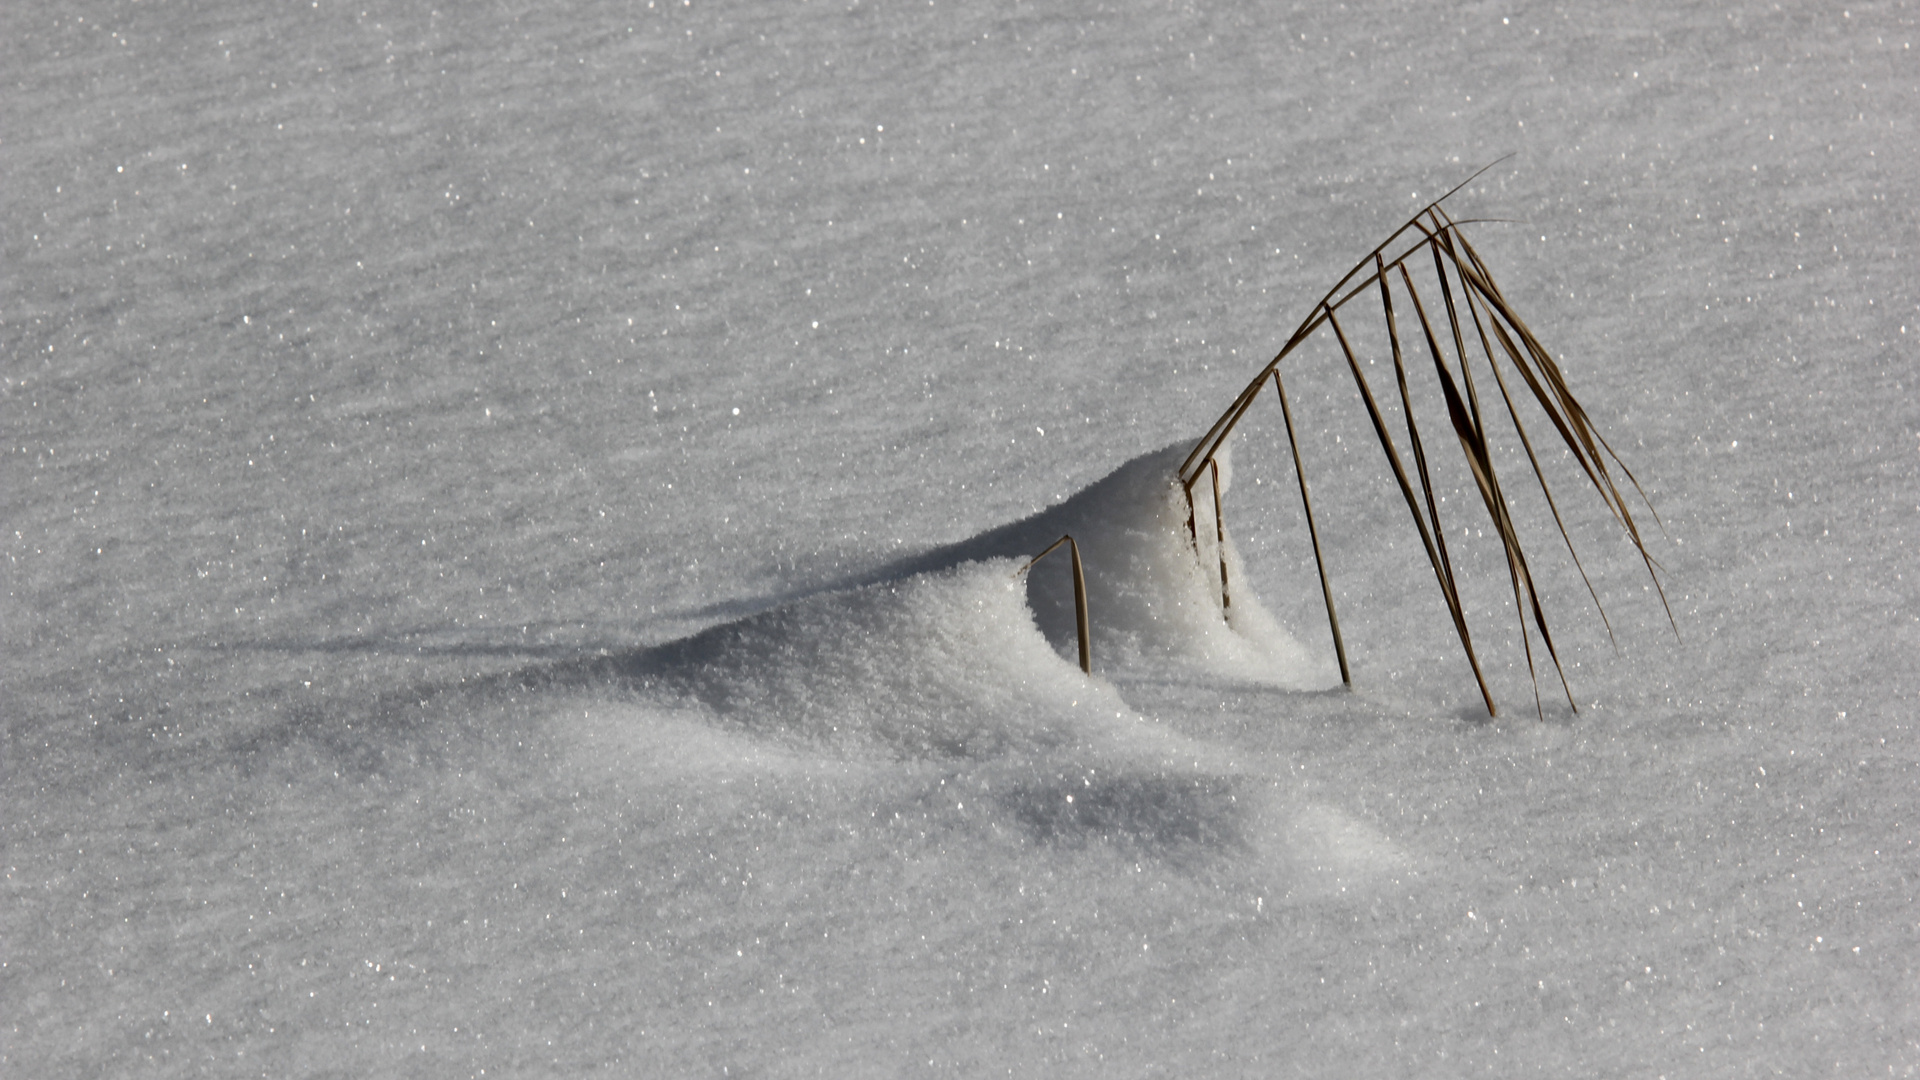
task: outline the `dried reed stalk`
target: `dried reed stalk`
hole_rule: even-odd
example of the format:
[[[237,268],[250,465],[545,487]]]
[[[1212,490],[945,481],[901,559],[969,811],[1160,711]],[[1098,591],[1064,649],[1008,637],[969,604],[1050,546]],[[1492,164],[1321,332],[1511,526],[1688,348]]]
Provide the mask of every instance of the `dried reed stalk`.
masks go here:
[[[1223,616],[1230,611],[1231,601],[1229,589],[1223,521],[1221,509],[1221,497],[1218,460],[1211,462],[1213,507],[1216,530],[1216,549],[1219,565]]]
[[[1080,665],[1084,673],[1091,675],[1090,642],[1090,628],[1084,574],[1080,552],[1076,541],[1069,534],[1065,534],[1031,559],[1015,574],[1025,574],[1038,562],[1063,544],[1069,547],[1073,577]]]
[[[1418,321],[1453,431],[1505,555],[1530,673],[1534,674],[1536,709],[1543,712],[1527,623],[1529,614],[1558,673],[1570,707],[1577,710],[1490,452],[1487,424],[1472,371],[1469,337],[1478,345],[1563,540],[1610,634],[1612,627],[1574,547],[1500,362],[1504,359],[1550,422],[1643,560],[1677,636],[1677,625],[1633,514],[1608,465],[1609,458],[1653,513],[1639,482],[1602,436],[1572,393],[1559,366],[1512,307],[1455,220],[1440,204],[1475,177],[1470,177],[1413,216],[1341,278],[1195,446],[1177,472],[1190,507],[1188,525],[1198,552],[1192,490],[1203,472],[1212,472],[1217,538],[1221,545],[1222,611],[1228,603],[1217,455],[1270,377],[1280,400],[1343,682],[1352,683],[1288,400],[1280,376],[1279,365],[1323,327],[1331,328],[1416,527],[1490,716],[1498,713],[1473,646],[1433,488],[1427,448],[1417,424],[1391,282],[1396,273]],[[1338,313],[1350,302],[1377,286],[1419,490],[1418,496]],[[1451,361],[1407,264],[1423,251],[1431,254],[1452,345]]]
[[[1295,434],[1290,407],[1278,368],[1271,372],[1276,393],[1280,400],[1311,542],[1329,621],[1330,629],[1343,684],[1351,688],[1351,676],[1317,529],[1313,515],[1311,501]]]

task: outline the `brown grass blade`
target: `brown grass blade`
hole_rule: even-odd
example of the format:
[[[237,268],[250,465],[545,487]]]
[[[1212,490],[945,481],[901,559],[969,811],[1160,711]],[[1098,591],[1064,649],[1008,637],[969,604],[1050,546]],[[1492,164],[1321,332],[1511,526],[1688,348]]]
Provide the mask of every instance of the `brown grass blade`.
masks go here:
[[[1351,687],[1351,676],[1315,519],[1294,429],[1292,414],[1278,368],[1270,372],[1280,402],[1303,504],[1303,510],[1306,520],[1343,685]]]
[[[1632,471],[1590,421],[1583,408],[1567,389],[1566,381],[1556,362],[1527,325],[1517,314],[1499,289],[1477,252],[1462,234],[1457,234],[1461,248],[1475,266],[1480,280],[1498,303],[1503,317],[1511,323],[1543,368],[1550,372],[1557,388],[1563,393],[1565,402],[1571,413],[1577,415],[1585,432],[1611,457],[1635,489],[1641,500],[1664,533],[1664,527],[1655,508]]]
[[[1603,495],[1611,495],[1610,504],[1646,566],[1674,633],[1678,637],[1677,623],[1657,572],[1658,564],[1648,551],[1630,509],[1608,472],[1601,450],[1618,466],[1664,533],[1664,527],[1638,479],[1590,421],[1582,406],[1573,397],[1557,364],[1527,326],[1511,309],[1485,269],[1477,254],[1462,236],[1459,243],[1477,269],[1475,290],[1482,292],[1490,307],[1511,324],[1532,357],[1550,381],[1593,460],[1593,467],[1605,481]],[[1494,327],[1511,355],[1515,352],[1496,321]]]
[[[1530,439],[1514,408],[1511,397],[1489,352],[1488,360],[1499,388],[1565,547],[1591,597],[1612,642],[1618,644],[1610,621],[1569,535]],[[1491,475],[1491,460],[1486,441],[1486,430],[1449,280],[1440,239],[1436,237],[1429,241],[1437,277],[1439,281],[1471,408],[1472,426],[1479,438],[1478,451]],[[1402,275],[1426,326],[1426,317],[1413,282],[1403,266]],[[1437,367],[1443,367],[1429,327],[1429,346],[1434,352]],[[1504,508],[1504,495],[1495,480],[1494,493]],[[1531,650],[1529,645],[1528,650],[1531,670]]]
[[[1034,565],[1065,543],[1069,548],[1073,578],[1080,665],[1084,673],[1091,675],[1090,628],[1084,573],[1080,552],[1077,543],[1069,533],[1064,535],[1033,557],[1015,575],[1027,574]]]
[[[1227,617],[1230,611],[1231,603],[1228,578],[1228,567],[1225,553],[1224,522],[1222,513],[1218,459],[1212,459],[1211,466],[1213,504],[1216,529],[1216,550],[1219,564],[1223,618]]]
[[[1438,564],[1444,588],[1450,598],[1450,607],[1460,608],[1457,584],[1435,500],[1427,458],[1415,417],[1386,269],[1380,256],[1375,255],[1383,312],[1388,332],[1396,379],[1402,402],[1404,416],[1438,555]],[[1404,262],[1397,266],[1405,274]]]
[[[1316,331],[1332,313],[1365,287],[1364,282],[1335,303],[1332,299],[1376,256],[1391,246],[1408,231],[1418,229],[1418,214],[1397,229],[1328,290],[1320,301],[1274,357],[1247,385],[1226,412],[1217,419],[1182,463],[1178,471],[1179,479],[1190,488],[1199,471],[1199,462],[1211,459],[1255,398],[1270,371],[1274,371],[1282,360]],[[1492,168],[1514,155],[1508,154],[1482,167],[1422,209],[1420,215],[1436,211],[1444,201]]]
[[[1543,715],[1537,688],[1537,672],[1526,628],[1522,584],[1524,578],[1528,595],[1532,593],[1531,576],[1527,575],[1519,540],[1506,508],[1477,407],[1477,398],[1470,398],[1472,409],[1464,402],[1456,386],[1410,272],[1402,264],[1400,274],[1416,311],[1450,418],[1480,495],[1503,548],[1520,625],[1523,648],[1535,689],[1536,709]],[[1456,313],[1449,304],[1448,312],[1457,345],[1461,340]],[[1462,363],[1463,378],[1470,370]]]
[[[1417,503],[1399,456],[1352,348],[1337,318],[1329,311],[1327,321],[1334,331],[1365,403],[1376,434],[1410,510],[1439,583],[1462,644],[1490,714],[1497,715],[1497,710],[1484,679],[1457,596],[1452,591]]]
[[[1543,715],[1531,643],[1526,633],[1526,615],[1529,605],[1572,709],[1578,711],[1539,603],[1538,594],[1491,457],[1485,429],[1476,408],[1470,416],[1436,343],[1413,281],[1403,268],[1405,284],[1421,317],[1449,413],[1486,508],[1500,538],[1506,555],[1523,645],[1534,687],[1537,710]],[[1560,520],[1559,514],[1517,414],[1513,417],[1557,524]],[[1562,524],[1560,530],[1584,582],[1587,578]],[[1455,307],[1449,302],[1448,313],[1457,343],[1461,341]],[[1603,608],[1589,581],[1587,585],[1611,637],[1612,631]],[[1462,378],[1470,378],[1470,366],[1462,353]],[[1506,395],[1504,382],[1499,385],[1511,411],[1511,397]],[[1444,268],[1437,266],[1444,289],[1446,282]]]

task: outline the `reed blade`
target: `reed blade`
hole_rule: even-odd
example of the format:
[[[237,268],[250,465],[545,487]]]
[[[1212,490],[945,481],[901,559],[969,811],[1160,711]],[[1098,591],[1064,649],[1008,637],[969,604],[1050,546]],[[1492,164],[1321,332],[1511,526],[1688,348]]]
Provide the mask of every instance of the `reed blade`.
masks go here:
[[[1336,316],[1329,312],[1328,321],[1335,333],[1366,406],[1377,438],[1390,464],[1420,535],[1430,563],[1438,580],[1461,642],[1490,715],[1497,715],[1497,710],[1478,661],[1457,595],[1452,590],[1422,516],[1398,453],[1352,348]]]
[[[1440,238],[1434,237],[1429,240],[1436,276],[1439,281],[1471,412],[1471,427],[1476,434],[1477,444],[1466,448],[1469,455],[1485,462],[1495,497],[1505,506],[1504,495],[1494,477],[1485,426],[1448,274]],[[1513,405],[1512,399],[1489,353],[1488,359],[1497,384],[1564,545],[1589,594],[1615,648],[1618,644],[1611,622],[1571,539],[1531,441]],[[1444,390],[1449,383],[1441,356],[1410,274],[1402,267],[1402,274],[1422,319]],[[1530,671],[1532,651],[1528,645]],[[1461,421],[1455,420],[1457,430]]]
[[[1276,393],[1280,400],[1286,430],[1294,464],[1310,538],[1343,685],[1351,688],[1352,680],[1315,518],[1293,422],[1292,413],[1279,371],[1275,368],[1271,373]]]
[[[1016,577],[1030,572],[1034,565],[1063,545],[1067,545],[1070,553],[1076,613],[1076,625],[1080,666],[1085,674],[1091,675],[1090,628],[1084,573],[1079,546],[1070,534],[1064,534],[1032,558],[1015,573]]]

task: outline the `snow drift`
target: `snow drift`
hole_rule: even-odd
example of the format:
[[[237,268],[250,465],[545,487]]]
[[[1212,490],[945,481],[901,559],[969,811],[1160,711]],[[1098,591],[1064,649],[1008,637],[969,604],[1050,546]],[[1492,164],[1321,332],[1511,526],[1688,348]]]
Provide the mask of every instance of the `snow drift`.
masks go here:
[[[821,594],[614,661],[616,678],[640,689],[638,709],[596,702],[577,725],[577,759],[602,778],[647,784],[678,777],[703,787],[748,778],[856,777],[881,802],[901,802],[965,834],[1014,832],[1054,845],[1113,839],[1178,859],[1251,844],[1256,798],[1227,754],[1173,732],[1131,710],[1111,683],[1064,660],[1039,630],[1027,605],[1022,559],[987,558]]]
[[[1290,689],[1317,689],[1336,684],[1338,678],[1283,629],[1254,595],[1229,530],[1223,553],[1233,585],[1231,606],[1223,610],[1218,572],[1221,559],[1210,500],[1196,500],[1194,531],[1188,533],[1186,501],[1173,477],[1188,446],[1179,444],[1137,457],[1061,503],[1032,516],[897,565],[893,572],[907,574],[982,558],[1031,556],[1066,533],[1077,538],[1085,563],[1095,672],[1172,666]],[[1075,647],[1072,582],[1063,562],[1039,565],[1029,574],[1028,597],[1039,628],[1064,656]],[[1233,476],[1229,449],[1220,453],[1222,495],[1230,490]]]
[[[684,693],[722,716],[765,734],[835,743],[876,745],[911,757],[987,757],[1080,744],[1093,737],[1087,718],[1125,721],[1133,716],[1109,683],[1088,677],[1055,655],[1024,604],[1019,561],[1002,558],[968,562],[863,587],[827,593],[731,623],[635,656],[625,669],[657,688]]]
[[[1172,665],[1283,687],[1323,686],[1328,680],[1245,587],[1238,554],[1229,537],[1224,557],[1238,584],[1230,610],[1222,611],[1211,506],[1201,507],[1195,543],[1173,475],[1180,446],[1136,458],[1062,503],[1034,516],[892,566],[862,585],[822,593],[610,662],[620,677],[697,702],[721,717],[777,738],[875,746],[912,757],[990,757],[1066,748],[1098,752],[1138,739],[1140,721],[1105,676]],[[1076,537],[1084,555],[1095,673],[1091,679],[1063,657],[1076,649],[1071,577],[1064,557],[1027,568],[1030,556],[1068,532]],[[1222,469],[1223,492],[1231,483],[1231,467]]]
[[[811,777],[856,777],[878,799],[953,806],[937,815],[967,835],[1019,834],[1050,845],[1114,841],[1178,861],[1228,851],[1273,850],[1288,864],[1361,868],[1347,849],[1386,850],[1385,842],[1332,841],[1245,755],[1184,735],[1129,706],[1120,692],[1131,674],[1159,677],[1170,667],[1287,688],[1330,683],[1250,594],[1230,537],[1224,555],[1236,582],[1230,619],[1221,604],[1210,499],[1192,539],[1174,473],[1181,447],[1137,457],[1054,508],[884,569],[865,582],[822,592],[662,645],[543,674],[539,681],[613,684],[632,693],[624,703],[590,693],[564,728],[573,733],[573,757],[592,774],[619,784],[684,783],[702,790],[740,780],[807,784]],[[1066,532],[1082,546],[1093,629],[1093,675],[1077,667],[1071,579],[1065,556],[1030,567],[1029,559]]]

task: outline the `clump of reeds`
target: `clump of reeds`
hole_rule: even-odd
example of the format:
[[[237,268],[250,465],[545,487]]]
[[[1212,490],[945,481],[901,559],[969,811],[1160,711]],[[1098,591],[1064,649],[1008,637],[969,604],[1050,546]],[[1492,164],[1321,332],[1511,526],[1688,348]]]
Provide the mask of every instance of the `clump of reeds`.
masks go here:
[[[1416,423],[1395,299],[1395,279],[1421,329],[1413,343],[1432,363],[1450,424],[1504,552],[1530,672],[1534,673],[1536,708],[1541,709],[1527,620],[1529,613],[1559,676],[1569,704],[1577,712],[1489,446],[1488,421],[1470,359],[1482,356],[1565,544],[1611,636],[1613,631],[1565,527],[1515,398],[1529,396],[1536,402],[1639,553],[1665,606],[1654,561],[1608,463],[1617,468],[1653,512],[1643,490],[1569,389],[1562,370],[1502,293],[1486,264],[1442,205],[1464,182],[1413,216],[1334,285],[1187,456],[1178,473],[1189,507],[1188,527],[1199,550],[1193,514],[1194,488],[1204,474],[1212,478],[1223,610],[1230,604],[1221,520],[1217,453],[1270,380],[1279,398],[1343,683],[1351,686],[1351,677],[1281,370],[1282,362],[1323,328],[1331,331],[1353,377],[1381,447],[1409,509],[1490,715],[1497,712],[1472,643],[1433,490],[1427,446]],[[1376,292],[1387,334],[1418,485],[1418,494],[1340,318],[1350,303]],[[1410,269],[1430,258],[1445,322],[1437,325]],[[1516,389],[1502,369],[1502,360],[1523,389]]]

